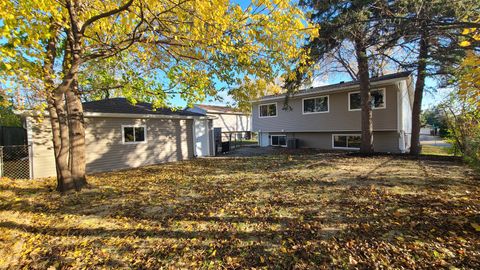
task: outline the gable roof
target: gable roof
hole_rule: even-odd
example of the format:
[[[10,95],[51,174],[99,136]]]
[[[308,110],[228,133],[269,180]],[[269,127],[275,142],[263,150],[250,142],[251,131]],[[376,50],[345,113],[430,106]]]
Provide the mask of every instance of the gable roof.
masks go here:
[[[196,104],[193,106],[199,108],[209,113],[220,113],[239,114],[245,114],[239,111],[234,108],[225,106],[209,105],[200,104]]]
[[[349,88],[359,85],[359,80],[354,80],[356,81],[342,82],[335,84],[328,85],[316,87],[306,88],[308,89],[302,89],[294,93],[293,96],[301,94],[302,95],[306,94],[323,92],[327,91],[336,90],[343,88]],[[412,71],[405,71],[403,72],[395,73],[377,77],[370,78],[370,83],[378,84],[392,80],[401,79],[405,79],[409,77],[412,73]],[[281,93],[283,94],[270,95],[264,96],[258,100],[269,99],[274,98],[285,97],[285,93]]]
[[[158,108],[154,111],[152,104],[144,102],[139,102],[134,105],[125,98],[113,98],[101,100],[86,102],[83,103],[83,108],[85,112],[92,113],[127,114],[148,114],[155,115],[178,116],[206,116],[203,114],[197,113],[184,110],[178,110],[174,111],[168,108]]]

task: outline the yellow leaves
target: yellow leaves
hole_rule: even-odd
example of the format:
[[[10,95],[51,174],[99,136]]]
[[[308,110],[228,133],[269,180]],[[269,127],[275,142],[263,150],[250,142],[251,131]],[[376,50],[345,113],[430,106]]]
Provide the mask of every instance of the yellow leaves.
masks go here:
[[[462,98],[470,104],[480,109],[480,57],[477,53],[473,52],[468,52],[466,58],[462,62],[459,68],[456,73],[457,78],[459,87],[458,92],[460,97]]]
[[[474,231],[480,232],[480,225],[477,223],[473,223],[469,224],[476,230]]]
[[[467,41],[462,41],[461,43],[460,41],[460,46],[465,47],[472,45],[471,44],[471,42]]]
[[[216,249],[214,250],[213,251],[210,255],[209,257],[215,257],[216,255],[217,250]]]

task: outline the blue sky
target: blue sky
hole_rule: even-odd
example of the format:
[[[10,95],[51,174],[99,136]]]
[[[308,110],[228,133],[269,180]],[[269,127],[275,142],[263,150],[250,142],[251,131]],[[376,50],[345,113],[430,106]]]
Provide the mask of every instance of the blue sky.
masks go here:
[[[442,101],[447,95],[449,91],[448,89],[441,89],[437,87],[437,82],[431,78],[426,78],[426,89],[423,100],[422,105],[422,109],[428,108]],[[347,74],[343,73],[335,73],[331,72],[333,73],[328,74],[328,78],[321,80],[315,80],[314,86],[333,84],[338,83],[341,81],[351,81],[351,78]],[[230,105],[234,102],[232,98],[228,95],[227,91],[223,92],[218,93],[223,99],[223,101],[217,101],[212,98],[208,98],[202,104],[221,105]],[[171,98],[172,105],[182,107],[186,106],[186,102],[179,97],[177,96]],[[246,8],[251,1],[249,0],[232,0],[232,2],[240,4],[241,8]],[[227,86],[221,82],[217,82],[218,88]]]
[[[437,104],[443,100],[448,94],[450,90],[448,89],[442,89],[437,86],[438,84],[435,79],[427,78],[426,81],[426,89],[424,94],[424,98],[422,104],[422,109],[426,109],[431,107]],[[351,81],[350,77],[344,73],[333,73],[328,74],[328,78],[321,80],[316,79],[313,86],[318,86],[339,83],[341,80],[346,82]],[[203,102],[203,104],[218,105],[232,105],[233,99],[229,97],[227,92],[220,92],[219,95],[225,100],[222,102],[213,100],[212,98],[209,98]],[[186,106],[186,102],[177,96],[171,99],[172,105],[182,107]],[[225,86],[220,81],[218,86]]]
[[[423,105],[423,109],[430,107],[435,104],[438,104],[448,93],[448,89],[439,89],[435,86],[437,85],[436,80],[428,78],[426,81],[427,89],[437,89],[436,91],[427,91],[424,96]],[[349,76],[343,73],[333,73],[328,74],[328,78],[321,80],[316,80],[314,86],[333,84],[337,83],[341,81],[349,81],[351,80]],[[215,100],[211,97],[206,99],[203,103],[205,104],[220,105],[232,105],[233,99],[228,95],[227,91],[219,92],[219,96],[223,98],[223,101],[219,101]],[[186,102],[178,96],[171,96],[170,100],[172,105],[182,107],[186,106]],[[246,8],[251,1],[249,0],[233,0],[233,2],[240,4],[242,8]],[[217,82],[217,88],[223,87],[227,86],[221,82]],[[2,21],[0,18],[0,26],[2,26]],[[0,38],[0,43],[2,41]]]

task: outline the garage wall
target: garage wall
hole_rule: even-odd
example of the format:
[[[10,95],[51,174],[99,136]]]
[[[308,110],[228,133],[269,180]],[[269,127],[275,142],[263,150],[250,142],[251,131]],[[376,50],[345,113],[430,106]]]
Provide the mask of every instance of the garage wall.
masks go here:
[[[112,171],[110,170],[136,167],[159,163],[183,160],[193,157],[193,147],[192,120],[156,119],[134,119],[112,118],[86,118],[87,171],[91,172]],[[122,125],[146,125],[147,129],[147,141],[144,143],[128,144],[122,144]]]
[[[31,154],[32,174],[32,178],[43,178],[45,177],[56,176],[56,168],[55,163],[51,128],[49,118],[37,118],[27,117],[26,120],[28,142],[31,146]]]
[[[115,118],[86,118],[86,151],[87,173],[107,171],[143,166],[147,165],[188,159],[193,157],[193,135],[192,128],[193,120],[163,119],[137,119]],[[47,119],[40,120],[28,117],[29,142],[32,146],[33,178],[56,176],[56,172],[50,123]],[[147,142],[135,144],[122,144],[122,125],[147,125]]]

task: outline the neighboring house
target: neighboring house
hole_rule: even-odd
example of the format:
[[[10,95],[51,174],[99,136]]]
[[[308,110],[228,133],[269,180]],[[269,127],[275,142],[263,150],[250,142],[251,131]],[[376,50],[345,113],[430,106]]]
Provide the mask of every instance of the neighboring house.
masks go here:
[[[209,116],[183,110],[179,111],[173,111],[169,109],[159,109],[153,110],[150,103],[140,103],[133,105],[123,98],[114,98],[83,103],[86,131],[86,162],[87,173],[117,170],[173,161],[183,160],[198,156],[209,156],[213,153],[212,126],[212,120]],[[22,115],[26,124],[31,152],[32,178],[47,177],[56,175],[50,120],[37,121],[31,112],[23,112]]]
[[[421,127],[420,131],[420,135],[438,135],[436,134],[437,132],[437,128],[433,127],[432,125],[426,124],[425,126]]]
[[[251,131],[251,119],[250,115],[244,113],[229,107],[209,105],[196,104],[193,108],[186,109],[189,111],[208,115],[206,116],[216,117],[213,121],[213,128],[221,128],[221,133],[229,133],[244,136],[242,137],[248,136]]]
[[[296,139],[299,147],[309,148],[358,150],[361,142],[361,115],[359,85],[358,81],[349,82],[301,90],[289,99],[288,104],[291,110],[282,110],[284,103],[285,95],[277,95],[267,96],[252,102],[252,131],[259,132],[259,145],[264,146],[286,146],[289,139]],[[413,94],[412,81],[410,71],[382,76],[371,79],[371,91],[373,110],[373,130],[374,150],[380,152],[405,152],[410,148],[411,122],[411,113],[413,102]]]

